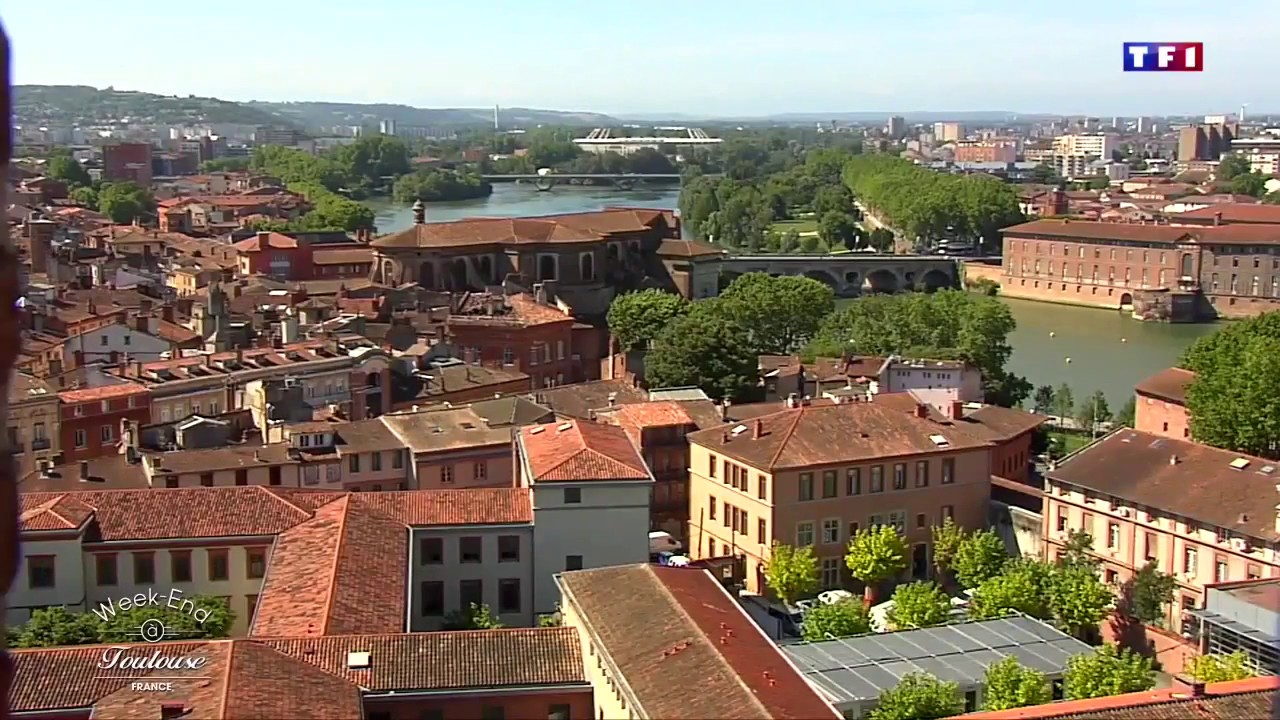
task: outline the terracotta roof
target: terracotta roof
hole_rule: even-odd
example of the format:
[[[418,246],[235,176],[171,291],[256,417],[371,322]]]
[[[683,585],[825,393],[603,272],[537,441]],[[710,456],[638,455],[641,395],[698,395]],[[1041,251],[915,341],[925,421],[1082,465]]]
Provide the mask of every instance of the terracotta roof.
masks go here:
[[[932,405],[928,407],[929,419],[945,427],[952,428],[984,441],[1003,442],[1033,430],[1046,422],[1048,417],[1015,408],[1007,408],[995,405],[973,403],[964,404],[959,418],[951,418]],[[930,404],[910,392],[883,393],[873,396],[873,403],[896,409],[904,413],[913,413],[922,404]]]
[[[1113,223],[1082,220],[1041,219],[1001,229],[1005,237],[1041,236],[1050,238],[1113,241],[1133,241],[1172,244],[1183,242],[1196,242],[1202,244],[1261,244],[1280,243],[1280,225],[1269,224],[1208,226],[1196,225],[1164,225]],[[1200,212],[1231,206],[1221,205],[1213,207],[1175,215],[1179,221]]]
[[[253,637],[298,637],[353,633],[392,633],[406,630],[409,532],[401,522],[356,506],[350,494],[317,510],[314,517],[280,534],[275,544],[250,633]]]
[[[1180,368],[1172,367],[1161,371],[1143,380],[1135,386],[1135,392],[1148,396],[1185,406],[1187,389],[1195,377],[1195,373]]]
[[[531,327],[556,323],[573,323],[575,318],[557,308],[540,303],[529,293],[502,295],[490,293],[467,293],[448,317],[446,323],[452,326],[473,325],[516,325],[524,327]]]
[[[763,633],[709,572],[699,569],[630,565],[564,573],[556,577],[567,603],[574,608],[588,633],[616,668],[638,704],[638,715],[651,718],[804,719],[840,717]]]
[[[612,414],[618,425],[640,428],[682,426],[695,424],[693,419],[680,402],[672,401],[660,401],[656,402],[639,403],[621,406]]]
[[[1178,219],[1183,219],[1213,221],[1220,212],[1224,223],[1251,223],[1280,224],[1280,206],[1272,204],[1240,203],[1222,203],[1215,205],[1178,214]]]
[[[641,481],[651,479],[646,465],[624,430],[616,426],[578,420],[551,425],[541,425],[520,429],[520,451],[528,467],[531,482],[577,482],[599,480],[632,480]]]
[[[1275,461],[1246,456],[1191,442],[1158,436],[1123,428],[1071,455],[1058,467],[1045,473],[1048,478],[1145,507],[1153,508],[1271,542],[1280,540],[1275,521]],[[1244,467],[1236,469],[1230,464],[1240,460],[1248,461]]]
[[[647,402],[649,398],[647,393],[631,384],[620,380],[600,380],[539,390],[533,394],[535,402],[551,409],[559,415],[590,420],[591,411],[607,408],[610,404],[610,396],[613,396],[613,404],[617,405]]]
[[[1192,718],[1203,720],[1257,720],[1276,717],[1280,702],[1280,678],[1272,676],[1206,685],[1203,697],[1192,697],[1185,689],[1171,688],[1082,700],[1060,702],[1002,711],[971,713],[960,717],[970,720],[1181,720]]]
[[[335,248],[314,248],[313,253],[313,264],[320,265],[365,264],[371,264],[374,260],[374,251],[368,247],[337,247]]]
[[[122,382],[115,384],[78,390],[71,390],[58,393],[62,402],[70,404],[103,400],[138,395],[145,395],[149,392],[145,386],[128,382]]]
[[[710,244],[694,240],[688,240],[664,239],[659,246],[658,255],[664,257],[691,258],[727,255],[727,251]]]
[[[257,234],[231,245],[239,252],[258,252],[268,249],[290,249],[298,247],[298,242],[295,238],[275,232],[258,232]]]
[[[947,425],[874,403],[813,401],[809,404],[761,416],[737,426],[744,429],[736,433],[727,429],[704,430],[688,435],[690,441],[764,471],[806,467],[821,464],[851,463],[875,459],[976,449],[988,446],[988,442],[967,433],[950,433]],[[948,443],[941,447],[933,438],[940,435]]]
[[[653,215],[644,211],[618,209],[574,214],[518,218],[491,218],[460,220],[452,222],[416,224],[405,230],[373,239],[371,246],[383,249],[473,246],[480,245],[503,246],[508,245],[574,243],[598,241],[611,234],[647,232],[656,219],[645,222],[645,215]]]
[[[202,473],[247,468],[295,464],[299,462],[290,456],[288,444],[282,443],[270,443],[265,445],[239,445],[143,454],[144,461],[151,466],[150,475]]]
[[[370,510],[395,519],[405,525],[415,527],[479,525],[525,524],[533,521],[532,499],[529,488],[484,488],[358,493],[353,494],[354,505],[358,508]]]

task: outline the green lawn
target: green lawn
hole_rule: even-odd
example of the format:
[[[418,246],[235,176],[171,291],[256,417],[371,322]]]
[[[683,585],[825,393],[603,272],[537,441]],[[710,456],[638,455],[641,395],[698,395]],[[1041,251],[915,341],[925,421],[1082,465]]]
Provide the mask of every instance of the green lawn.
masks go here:
[[[811,219],[800,219],[786,220],[774,222],[771,226],[771,230],[779,234],[784,234],[789,231],[793,230],[802,235],[807,232],[817,232],[817,220]]]
[[[1080,449],[1091,442],[1092,438],[1087,434],[1057,430],[1049,430],[1049,436],[1055,444],[1055,448],[1059,449],[1059,456],[1065,455]]]

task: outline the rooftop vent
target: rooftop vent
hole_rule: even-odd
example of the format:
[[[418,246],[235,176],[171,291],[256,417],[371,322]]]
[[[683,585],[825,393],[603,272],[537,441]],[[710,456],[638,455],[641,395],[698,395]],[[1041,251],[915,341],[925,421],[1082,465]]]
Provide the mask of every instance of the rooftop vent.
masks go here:
[[[545,430],[545,426],[539,425],[530,429],[529,434],[534,435],[541,433]]]
[[[1243,458],[1237,458],[1229,463],[1230,467],[1237,470],[1242,470],[1250,465],[1250,460]]]
[[[731,430],[731,435],[736,437],[741,434],[746,432],[748,430],[747,426],[743,425],[738,425]]]
[[[944,447],[949,446],[949,440],[943,436],[938,434],[934,434],[929,436],[929,438],[934,445],[940,447]]]
[[[1169,465],[1177,465],[1180,461],[1178,456],[1175,454],[1170,456],[1169,461]]]
[[[1274,473],[1275,467],[1271,465],[1266,465],[1258,469],[1260,473],[1268,475]]]
[[[566,422],[561,424],[557,426],[557,432],[564,432],[572,429],[574,425],[570,422]]]
[[[348,669],[368,669],[371,665],[371,656],[369,652],[360,651],[362,652],[349,652],[347,655],[347,665]]]

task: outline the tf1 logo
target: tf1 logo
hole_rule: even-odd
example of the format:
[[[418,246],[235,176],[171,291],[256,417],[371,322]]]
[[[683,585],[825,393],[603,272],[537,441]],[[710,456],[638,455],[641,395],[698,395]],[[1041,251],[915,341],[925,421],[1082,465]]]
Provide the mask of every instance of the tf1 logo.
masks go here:
[[[1203,42],[1127,42],[1123,44],[1124,54],[1124,72],[1200,72],[1204,70],[1203,61]]]

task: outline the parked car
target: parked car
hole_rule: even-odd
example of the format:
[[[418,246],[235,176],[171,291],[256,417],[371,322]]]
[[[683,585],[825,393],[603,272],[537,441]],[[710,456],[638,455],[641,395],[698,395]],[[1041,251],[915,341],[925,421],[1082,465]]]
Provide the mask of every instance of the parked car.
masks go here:
[[[822,592],[818,596],[818,601],[823,604],[830,605],[848,600],[852,600],[856,598],[854,594],[846,590],[839,589]]]
[[[665,552],[669,553],[678,554],[683,550],[682,546],[670,533],[662,531],[654,531],[649,533],[649,544],[650,554],[654,555]]]

